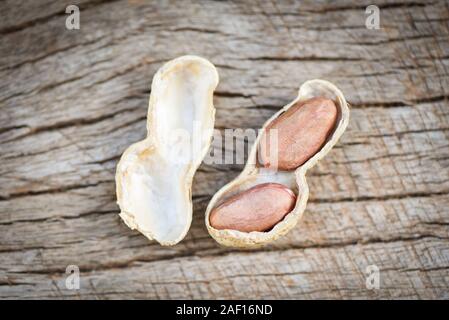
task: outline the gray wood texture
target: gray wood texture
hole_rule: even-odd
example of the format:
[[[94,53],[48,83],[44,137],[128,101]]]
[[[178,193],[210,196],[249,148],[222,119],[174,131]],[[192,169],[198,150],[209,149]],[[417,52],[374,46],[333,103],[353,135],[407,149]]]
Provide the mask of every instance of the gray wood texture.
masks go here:
[[[402,0],[336,1],[160,1],[5,1],[0,4],[0,299],[78,298],[85,299],[144,298],[156,299],[191,298],[375,299],[449,299],[449,2],[443,1]],[[116,213],[114,175],[116,163],[127,146],[145,136],[146,115],[152,77],[163,63],[184,53],[204,56],[217,66],[221,80],[214,97],[217,128],[259,128],[276,110],[293,99],[303,81],[315,78],[328,79],[342,89],[352,107],[351,121],[345,134],[333,151],[309,173],[310,199],[304,218],[290,234],[265,248],[248,251],[220,247],[207,233],[204,223],[204,209],[213,193],[238,174],[244,165],[202,165],[194,178],[194,222],[185,240],[173,247],[162,247],[127,228]],[[74,2],[81,8],[81,30],[65,30],[65,7]],[[365,7],[374,3],[380,8],[381,30],[368,30],[365,26]],[[81,290],[65,289],[66,265],[78,265],[81,273]],[[366,289],[366,267],[373,264],[380,268],[380,289]]]

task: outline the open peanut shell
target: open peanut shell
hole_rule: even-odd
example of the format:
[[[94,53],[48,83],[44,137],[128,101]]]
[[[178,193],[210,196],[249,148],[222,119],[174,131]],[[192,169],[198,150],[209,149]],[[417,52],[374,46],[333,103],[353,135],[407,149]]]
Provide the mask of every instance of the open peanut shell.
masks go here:
[[[304,101],[316,97],[323,97],[333,100],[337,108],[337,119],[323,146],[311,157],[299,167],[292,171],[280,171],[257,166],[257,155],[258,147],[262,134],[259,134],[249,154],[247,162],[243,170],[238,177],[220,189],[212,198],[206,210],[205,221],[208,230],[211,236],[222,245],[234,247],[255,247],[270,243],[290,231],[300,220],[305,210],[309,194],[309,190],[306,179],[306,172],[328,153],[342,135],[348,125],[350,112],[345,98],[340,90],[330,82],[322,80],[312,80],[304,83],[300,88],[297,98],[282,108],[267,121],[262,128],[261,132],[275,119],[298,102]],[[293,210],[289,212],[286,216],[271,229],[263,232],[258,231],[246,232],[230,229],[216,229],[210,225],[210,214],[213,209],[231,197],[250,188],[265,183],[280,183],[291,189],[296,195],[296,202]]]
[[[218,74],[214,66],[207,60],[194,56],[183,56],[170,61],[160,68],[153,79],[147,119],[147,138],[132,145],[124,152],[117,166],[116,175],[116,184],[117,202],[121,210],[120,216],[131,229],[136,229],[149,239],[153,239],[164,245],[174,245],[184,238],[191,224],[192,218],[192,204],[191,193],[193,175],[206,154],[211,142],[214,124],[215,110],[213,103],[213,93],[218,83]]]

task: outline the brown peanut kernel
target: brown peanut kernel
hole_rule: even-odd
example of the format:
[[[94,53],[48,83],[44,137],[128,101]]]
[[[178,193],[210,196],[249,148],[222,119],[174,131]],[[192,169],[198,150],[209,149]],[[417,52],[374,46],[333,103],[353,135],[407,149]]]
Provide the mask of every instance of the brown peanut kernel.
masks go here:
[[[260,141],[260,148],[258,152],[258,164],[263,167],[284,170],[294,170],[303,164],[320,150],[325,143],[330,133],[334,129],[338,113],[336,105],[332,100],[321,97],[316,97],[295,104],[268,125],[265,129]],[[277,134],[277,148],[269,144],[276,140],[272,135]]]
[[[285,217],[285,215],[292,211],[295,205],[296,197],[294,193],[287,187],[281,184],[275,183],[263,183],[255,186],[245,191],[239,193],[229,198],[212,210],[210,217],[210,225],[216,229],[229,229],[238,230],[243,232],[260,231],[266,231],[270,229]]]

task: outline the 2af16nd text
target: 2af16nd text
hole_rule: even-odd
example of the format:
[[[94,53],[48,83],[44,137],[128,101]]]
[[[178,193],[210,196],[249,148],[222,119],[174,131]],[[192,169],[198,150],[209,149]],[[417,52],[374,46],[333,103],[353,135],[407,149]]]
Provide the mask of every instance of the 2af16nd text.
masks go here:
[[[272,313],[272,306],[268,304],[256,305],[258,304],[230,304],[226,305],[222,304],[217,308],[216,306],[189,306],[185,304],[176,308],[176,315],[195,315],[200,316],[207,317],[212,314],[215,315],[269,315]]]

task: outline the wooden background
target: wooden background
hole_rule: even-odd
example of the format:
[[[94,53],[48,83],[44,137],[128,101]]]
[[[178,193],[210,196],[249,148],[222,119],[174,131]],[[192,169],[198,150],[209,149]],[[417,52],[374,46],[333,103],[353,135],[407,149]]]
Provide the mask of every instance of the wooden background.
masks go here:
[[[449,1],[399,0],[273,2],[269,1],[109,1],[27,1],[5,0],[0,6],[0,298],[171,298],[339,298],[430,298],[449,299]],[[203,221],[205,207],[213,193],[239,173],[243,165],[201,165],[194,182],[194,220],[186,239],[174,247],[162,247],[127,228],[116,213],[114,173],[116,164],[125,147],[144,137],[149,88],[154,73],[165,62],[183,54],[199,54],[217,65],[221,80],[215,94],[216,128],[258,128],[279,108],[294,98],[300,85],[308,79],[321,78],[334,82],[345,94],[352,107],[350,126],[335,149],[308,174],[311,193],[304,219],[291,233],[266,248],[248,251],[220,247],[208,234]],[[65,6],[76,2],[81,10],[81,30],[65,30]],[[365,26],[365,7],[374,3],[380,8],[381,30],[368,30]],[[81,272],[81,290],[65,289],[66,265],[78,265]],[[374,264],[380,268],[380,290],[368,290],[365,285],[366,267]]]

